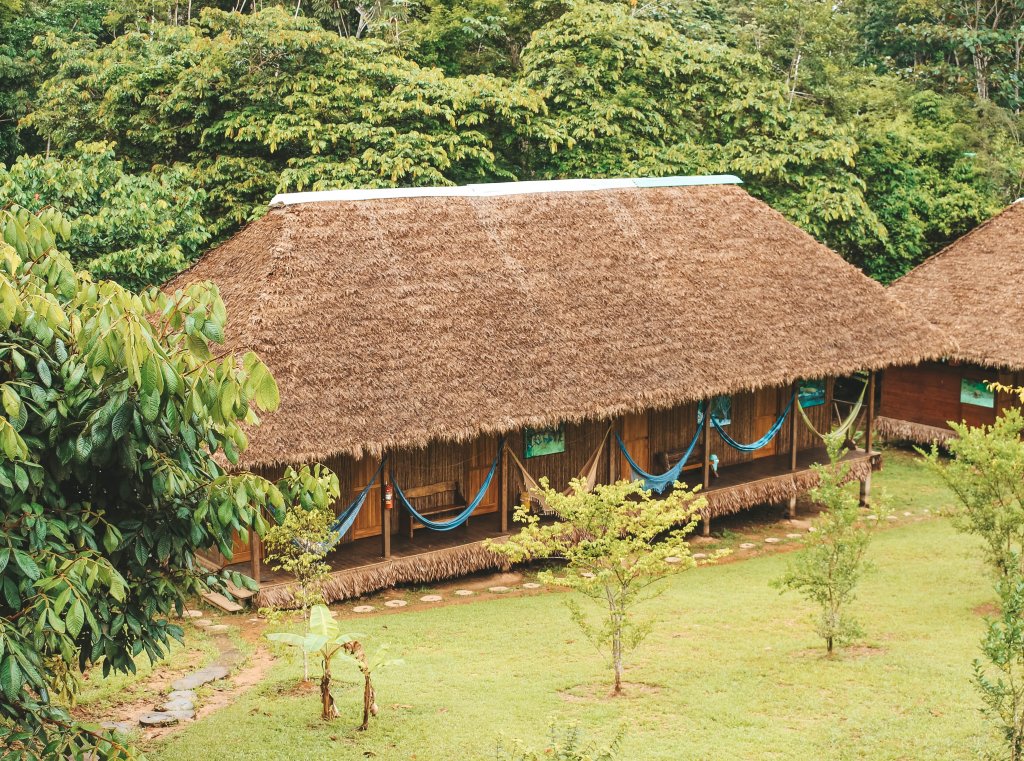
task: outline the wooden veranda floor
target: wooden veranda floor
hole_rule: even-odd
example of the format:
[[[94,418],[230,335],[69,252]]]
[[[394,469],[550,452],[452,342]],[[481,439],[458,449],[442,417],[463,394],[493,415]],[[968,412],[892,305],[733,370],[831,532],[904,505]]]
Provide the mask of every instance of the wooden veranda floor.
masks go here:
[[[332,570],[326,592],[330,602],[362,595],[405,583],[428,583],[481,571],[501,569],[503,562],[484,548],[484,540],[500,536],[500,519],[496,513],[472,518],[466,526],[447,532],[417,531],[414,540],[403,534],[393,533],[390,558],[383,558],[380,537],[364,538],[342,545],[327,557]],[[746,463],[722,468],[719,477],[713,480],[706,492],[709,517],[731,514],[758,504],[783,502],[814,487],[818,478],[810,466],[827,460],[826,449],[802,451],[798,456],[796,470],[791,470],[790,454],[765,457]],[[260,574],[261,585],[256,604],[286,604],[290,597],[291,577],[273,570],[263,562]],[[865,480],[880,460],[880,454],[857,449],[848,453],[844,460],[850,467],[850,480]],[[227,567],[248,575],[251,569],[248,561]],[[700,478],[700,474],[691,471],[686,474],[688,479]]]

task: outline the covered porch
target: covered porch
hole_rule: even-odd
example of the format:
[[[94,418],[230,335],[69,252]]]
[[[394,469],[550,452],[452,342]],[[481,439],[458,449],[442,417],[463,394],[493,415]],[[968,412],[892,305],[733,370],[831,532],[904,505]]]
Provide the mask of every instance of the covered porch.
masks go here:
[[[393,532],[386,548],[382,536],[364,537],[341,545],[327,556],[332,570],[324,590],[329,602],[344,600],[404,584],[428,584],[474,573],[508,569],[505,560],[488,551],[485,546],[486,539],[497,539],[516,529],[508,514],[499,512],[475,516],[465,525],[448,532],[417,531],[413,539],[405,532]],[[812,465],[828,460],[826,450],[822,447],[785,454],[769,456],[720,468],[718,478],[711,477],[707,488],[702,490],[709,500],[703,527],[710,528],[710,518],[733,514],[758,503],[788,504],[791,515],[795,515],[796,497],[815,487],[818,479]],[[259,581],[260,587],[255,599],[257,606],[287,606],[293,598],[293,582],[288,575],[271,569],[263,559],[233,563],[227,569],[248,574]],[[880,452],[856,448],[847,453],[843,461],[850,466],[850,481],[860,481],[862,499],[869,494],[871,472],[880,466]]]

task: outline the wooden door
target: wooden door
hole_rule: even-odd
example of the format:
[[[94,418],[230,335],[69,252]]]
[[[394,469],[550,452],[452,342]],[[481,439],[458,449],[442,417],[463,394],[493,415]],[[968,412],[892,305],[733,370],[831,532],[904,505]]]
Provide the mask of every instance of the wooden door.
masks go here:
[[[379,535],[381,530],[381,506],[380,477],[378,477],[369,492],[365,502],[348,536],[343,541]],[[337,512],[342,510],[354,500],[370,480],[375,475],[380,464],[377,458],[365,457],[354,465],[352,486],[348,494],[343,494],[339,504],[336,508]]]
[[[781,412],[780,401],[780,394],[778,388],[759,389],[754,395],[754,429],[751,441],[757,440],[769,431]],[[779,452],[779,435],[776,435],[769,444],[753,452],[753,458],[757,459],[762,457],[773,456]]]
[[[472,451],[463,494],[467,502],[472,501],[481,487],[497,454],[498,439],[494,437],[478,438],[471,445]],[[478,507],[474,512],[475,515],[497,512],[499,499],[500,474],[496,471],[489,488]]]
[[[649,445],[649,422],[647,412],[626,415],[620,420],[619,427],[620,435],[628,452],[638,466],[650,472],[651,468]],[[618,479],[632,479],[632,470],[620,451],[618,457]]]

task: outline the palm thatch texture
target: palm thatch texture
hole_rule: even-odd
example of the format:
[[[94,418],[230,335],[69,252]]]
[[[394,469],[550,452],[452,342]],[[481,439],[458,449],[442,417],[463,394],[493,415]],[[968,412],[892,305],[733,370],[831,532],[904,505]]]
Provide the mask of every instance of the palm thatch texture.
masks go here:
[[[950,342],[863,274],[727,179],[668,178],[655,180],[530,183],[405,191],[350,191],[281,199],[275,207],[169,284],[170,290],[200,279],[217,283],[229,312],[228,344],[254,348],[273,371],[281,389],[282,407],[255,432],[242,465],[269,466],[422,446],[433,440],[457,441],[531,427],[605,418],[723,394],[937,357],[951,350]]]
[[[949,358],[990,367],[1024,370],[1024,267],[1024,202],[1018,201],[993,218],[939,252],[890,286],[890,292],[913,312],[924,317],[955,341],[956,348],[947,354]],[[925,344],[923,348],[933,353],[937,347]]]

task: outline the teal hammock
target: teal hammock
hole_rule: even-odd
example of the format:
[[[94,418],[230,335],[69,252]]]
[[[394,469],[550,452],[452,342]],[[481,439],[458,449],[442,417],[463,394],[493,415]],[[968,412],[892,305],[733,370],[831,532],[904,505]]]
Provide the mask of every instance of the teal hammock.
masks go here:
[[[743,444],[732,439],[712,414],[711,423],[723,441],[729,446],[737,450],[745,452],[752,452],[762,448],[771,442],[781,429],[793,406],[796,395],[795,391],[784,411],[779,416],[768,431],[760,438],[754,442],[747,444]]]
[[[698,408],[698,419],[696,431],[684,454],[676,464],[663,474],[657,475],[646,472],[633,460],[620,436],[616,433],[618,447],[630,466],[635,480],[643,481],[644,489],[660,494],[679,480],[680,476],[700,437],[703,424],[704,412]]]
[[[365,503],[370,490],[380,476],[387,460],[386,456],[381,462],[371,479],[356,497],[337,517],[330,530],[336,536],[331,540],[326,542],[314,543],[305,542],[301,543],[297,540],[293,540],[295,544],[307,550],[321,554],[326,554],[340,541],[351,528]]]
[[[427,528],[436,531],[450,531],[464,524],[480,504],[485,496],[501,461],[504,449],[504,438],[498,444],[498,452],[478,492],[474,498],[458,515],[447,521],[434,521],[419,513],[413,506],[396,481],[392,469],[391,480],[395,494],[401,503],[414,519],[418,521]]]

